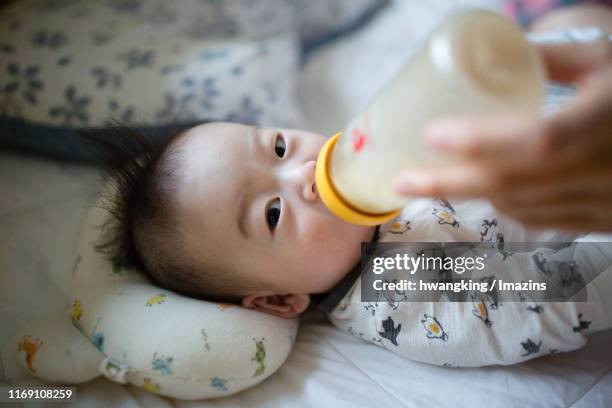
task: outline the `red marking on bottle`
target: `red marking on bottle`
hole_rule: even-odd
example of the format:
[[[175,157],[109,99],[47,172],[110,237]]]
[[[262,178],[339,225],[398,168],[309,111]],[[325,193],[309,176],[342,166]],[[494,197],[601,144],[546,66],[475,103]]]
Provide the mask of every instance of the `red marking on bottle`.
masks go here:
[[[367,136],[358,129],[354,129],[353,132],[353,148],[355,152],[359,152],[363,147],[367,139]]]

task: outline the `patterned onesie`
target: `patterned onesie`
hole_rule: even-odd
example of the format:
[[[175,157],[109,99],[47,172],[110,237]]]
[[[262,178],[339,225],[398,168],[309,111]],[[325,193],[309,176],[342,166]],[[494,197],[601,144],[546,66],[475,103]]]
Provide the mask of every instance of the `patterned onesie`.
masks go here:
[[[380,226],[377,236],[379,242],[490,242],[494,244],[513,242],[576,242],[578,248],[588,248],[588,255],[577,249],[572,255],[574,260],[595,265],[601,273],[587,287],[587,302],[539,302],[519,293],[520,300],[510,303],[485,298],[462,302],[413,302],[407,301],[361,302],[361,283],[358,266],[318,305],[319,309],[325,312],[333,324],[342,330],[413,360],[444,366],[471,367],[499,364],[513,364],[544,355],[573,350],[582,347],[586,341],[586,334],[612,327],[612,252],[610,244],[598,246],[593,241],[612,241],[611,237],[591,235],[574,236],[548,230],[530,230],[507,218],[497,214],[487,201],[473,200],[451,203],[445,200],[418,199],[411,202],[395,220]],[[485,271],[490,275],[501,277],[510,270],[527,271],[545,266],[538,262],[533,253],[506,253],[497,249],[498,259]],[[556,270],[557,274],[564,273],[564,283],[584,278],[588,283],[593,277],[579,275],[575,269],[566,271]],[[580,247],[580,242],[590,242]],[[555,257],[552,249],[549,255]]]

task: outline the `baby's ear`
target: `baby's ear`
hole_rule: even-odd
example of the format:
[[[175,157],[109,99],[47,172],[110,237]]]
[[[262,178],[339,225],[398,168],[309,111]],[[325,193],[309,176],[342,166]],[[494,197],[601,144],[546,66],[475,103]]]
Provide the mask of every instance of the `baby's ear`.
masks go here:
[[[292,318],[302,313],[308,306],[310,302],[310,296],[306,294],[266,295],[258,295],[248,295],[242,298],[242,305],[245,307],[274,315],[285,318]]]

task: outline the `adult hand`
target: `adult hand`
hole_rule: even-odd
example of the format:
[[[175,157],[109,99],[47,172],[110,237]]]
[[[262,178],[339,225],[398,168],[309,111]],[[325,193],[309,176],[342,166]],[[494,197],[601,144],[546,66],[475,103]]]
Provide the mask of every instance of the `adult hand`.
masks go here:
[[[552,117],[547,118],[511,115],[487,118],[454,117],[440,118],[425,128],[425,138],[432,148],[459,157],[457,164],[435,170],[408,170],[400,172],[394,180],[394,188],[399,194],[440,197],[479,197],[488,199],[502,212],[532,227],[579,231],[612,231],[612,43],[603,40],[593,44],[538,45],[545,62],[549,78],[556,81],[577,83],[578,91],[566,108]]]

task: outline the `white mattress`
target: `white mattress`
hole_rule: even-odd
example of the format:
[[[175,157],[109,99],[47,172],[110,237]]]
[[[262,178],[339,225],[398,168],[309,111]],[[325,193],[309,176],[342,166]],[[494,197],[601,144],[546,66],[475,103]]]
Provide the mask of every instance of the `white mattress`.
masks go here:
[[[159,406],[238,407],[359,407],[470,406],[507,407],[572,406],[577,407],[612,406],[612,331],[591,336],[587,346],[576,352],[538,359],[521,365],[475,369],[439,368],[409,361],[336,330],[317,312],[309,312],[304,316],[295,347],[286,363],[278,372],[263,383],[238,395],[218,400],[192,402],[176,401],[158,397],[131,386],[123,386],[100,379],[78,386],[76,406],[154,407]],[[0,151],[0,382],[16,384],[37,382],[15,364],[15,346],[7,340],[20,321],[44,313],[67,310],[69,301],[67,292],[71,261],[69,257],[79,221],[100,185],[95,170]],[[453,7],[466,3],[495,6],[496,0],[464,1],[437,0],[427,2],[403,1],[395,3],[364,28],[317,53],[306,66],[301,81],[300,95],[310,128],[329,135],[341,128],[400,66],[402,62],[418,45],[428,30]]]

